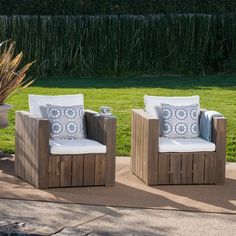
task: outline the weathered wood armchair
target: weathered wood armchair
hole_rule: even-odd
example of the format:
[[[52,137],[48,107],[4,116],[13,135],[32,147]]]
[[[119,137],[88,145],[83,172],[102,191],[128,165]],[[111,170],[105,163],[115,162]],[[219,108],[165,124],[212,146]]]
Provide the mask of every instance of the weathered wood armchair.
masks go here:
[[[89,110],[85,111],[84,115],[87,135],[87,139],[75,140],[51,140],[49,136],[50,125],[46,113],[46,105],[49,100],[51,104],[60,105],[83,105],[83,95],[49,96],[45,96],[29,95],[30,112],[20,111],[16,111],[16,141],[15,164],[15,172],[17,176],[25,180],[38,188],[62,187],[81,186],[97,186],[101,185],[110,186],[114,185],[115,177],[115,163],[116,131],[116,118],[100,116],[95,112]]]
[[[199,137],[195,139],[168,139],[160,136],[161,123],[160,104],[164,102],[173,103],[175,98],[155,97],[149,96],[145,96],[145,110],[141,109],[136,109],[132,110],[132,142],[131,146],[132,166],[132,172],[143,181],[149,185],[187,184],[223,184],[225,180],[226,139],[226,119],[223,117],[213,117],[212,124],[212,138],[211,142],[205,140]],[[199,96],[178,98],[177,103],[187,105],[199,102]],[[201,117],[203,110],[199,111]]]

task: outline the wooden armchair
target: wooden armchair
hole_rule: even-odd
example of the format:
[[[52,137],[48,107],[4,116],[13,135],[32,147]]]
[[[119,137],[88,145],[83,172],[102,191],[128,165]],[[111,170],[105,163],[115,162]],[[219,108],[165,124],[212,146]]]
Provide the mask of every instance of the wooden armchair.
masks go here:
[[[159,135],[160,125],[159,118],[149,114],[142,109],[134,109],[132,112],[132,141],[131,146],[132,168],[132,172],[144,182],[149,185],[185,184],[223,184],[225,180],[225,170],[226,148],[226,119],[223,117],[213,117],[212,143],[215,143],[215,151],[211,152],[181,152],[183,153],[175,152],[159,152]]]
[[[112,117],[103,117],[92,111],[85,111],[85,119],[87,134],[87,138],[98,142],[102,145],[106,145],[106,151],[102,153],[94,153],[86,152],[86,154],[72,155],[54,155],[49,153],[49,123],[48,119],[42,118],[35,116],[28,112],[22,111],[16,111],[16,141],[15,164],[15,172],[17,176],[25,180],[38,188],[62,187],[81,186],[96,186],[101,185],[110,186],[114,185],[115,179],[116,132],[116,118]]]

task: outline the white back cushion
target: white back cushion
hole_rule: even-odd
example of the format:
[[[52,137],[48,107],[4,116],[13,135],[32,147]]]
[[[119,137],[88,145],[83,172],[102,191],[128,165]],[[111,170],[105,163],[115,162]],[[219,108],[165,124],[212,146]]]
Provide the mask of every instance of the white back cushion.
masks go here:
[[[30,113],[32,113],[34,115],[39,116],[43,118],[48,118],[46,107],[46,104],[56,105],[65,106],[73,106],[80,105],[84,106],[84,99],[83,94],[67,95],[48,96],[42,95],[36,95],[30,94],[29,97],[29,107]]]
[[[198,104],[198,115],[200,112],[200,100],[199,96],[180,97],[168,97],[154,96],[150,96],[146,95],[144,96],[144,100],[145,108],[146,112],[156,117],[160,117],[158,118],[162,119],[162,112],[161,105],[162,103],[167,104],[169,104],[175,106],[185,106],[189,105]]]

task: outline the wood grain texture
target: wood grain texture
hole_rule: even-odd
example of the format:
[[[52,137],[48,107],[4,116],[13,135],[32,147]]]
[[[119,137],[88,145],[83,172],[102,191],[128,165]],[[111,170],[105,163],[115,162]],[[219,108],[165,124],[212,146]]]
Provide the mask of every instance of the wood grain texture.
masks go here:
[[[216,155],[215,155],[212,153],[206,153],[205,155],[204,176],[204,183],[207,184],[207,183],[211,184],[215,183],[215,167]]]
[[[193,153],[193,183],[195,184],[204,183],[204,153]]]
[[[174,153],[170,155],[170,162],[169,181],[170,184],[180,184],[181,182],[181,153]]]
[[[84,156],[82,155],[73,155],[72,158],[72,186],[83,186],[83,175],[84,169],[83,171],[84,166],[83,164]]]
[[[68,187],[72,186],[72,156],[62,155],[64,156],[60,156],[61,163],[60,164],[60,186],[63,187]]]
[[[116,157],[116,119],[114,118],[107,118],[109,119],[104,119],[104,129],[106,133],[106,145],[107,149],[106,168],[105,186],[110,186],[114,185],[115,181],[115,177]]]
[[[159,166],[157,178],[158,182],[159,185],[163,185],[170,184],[169,176],[170,166],[169,167],[170,161],[170,154],[168,153],[159,153],[159,158],[158,160],[159,162],[158,166]]]
[[[184,184],[192,184],[193,182],[193,153],[182,153],[182,166],[181,183]]]
[[[100,116],[95,112],[90,110],[86,110],[85,113],[85,120],[87,131],[87,135],[89,139],[95,140],[105,145],[106,145],[107,150],[106,155],[107,153],[106,166],[106,177],[105,181],[106,181],[105,185],[110,186],[114,185],[115,181],[115,168],[116,146],[116,118],[112,116],[110,117]]]
[[[48,120],[33,116],[28,112],[20,111],[16,111],[16,150],[15,157],[16,161],[15,170],[17,176],[25,180],[35,186],[39,188],[48,188],[48,165],[49,143],[49,124]]]
[[[96,113],[91,111],[85,112],[85,119],[88,137],[107,146],[107,152],[103,154],[68,155],[49,155],[49,120],[33,116],[29,112],[19,111],[16,114],[16,140],[15,171],[17,176],[25,180],[38,188],[59,187],[84,186],[103,185],[109,186],[114,185],[115,179],[115,165],[116,143],[116,117],[106,117],[96,116]]]
[[[106,165],[107,161],[106,163],[107,156],[103,154],[97,154],[95,157],[95,185],[105,185],[106,181]]]
[[[150,115],[141,109],[133,109],[132,112],[132,122],[131,127],[132,125],[131,148],[131,163],[132,172],[146,183],[149,185],[157,185],[158,159],[158,138],[159,124],[159,120]]]
[[[225,173],[226,153],[226,130],[227,122],[225,118],[223,117],[213,117],[213,121],[212,140],[216,146],[216,153],[215,172],[215,180],[216,184],[224,184],[225,182]]]
[[[60,156],[55,156],[55,155],[53,156],[49,156],[49,166],[48,183],[48,187],[60,187],[60,183],[61,167],[61,161]]]
[[[95,155],[93,154],[86,154],[88,155],[84,155],[84,166],[83,181],[84,179],[83,185],[86,186],[91,186],[95,185]]]
[[[212,133],[213,141],[216,145],[216,152],[202,152],[174,153],[170,152],[166,153],[158,153],[158,146],[159,120],[153,117],[141,109],[132,109],[131,128],[131,172],[134,174],[146,183],[150,185],[177,184],[223,184],[225,180],[226,133],[226,119],[222,117],[213,117],[213,129]],[[207,109],[201,109],[200,114]]]

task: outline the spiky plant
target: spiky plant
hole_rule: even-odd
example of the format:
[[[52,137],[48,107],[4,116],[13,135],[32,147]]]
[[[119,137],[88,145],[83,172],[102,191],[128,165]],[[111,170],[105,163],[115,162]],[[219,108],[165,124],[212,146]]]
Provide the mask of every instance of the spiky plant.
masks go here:
[[[16,92],[20,89],[25,88],[31,84],[34,80],[30,79],[25,80],[26,73],[30,67],[34,62],[31,62],[27,64],[20,69],[19,70],[19,65],[23,56],[23,54],[21,51],[18,55],[14,56],[15,48],[15,42],[10,42],[6,41],[0,44],[0,100],[0,105],[4,104],[8,97]]]

